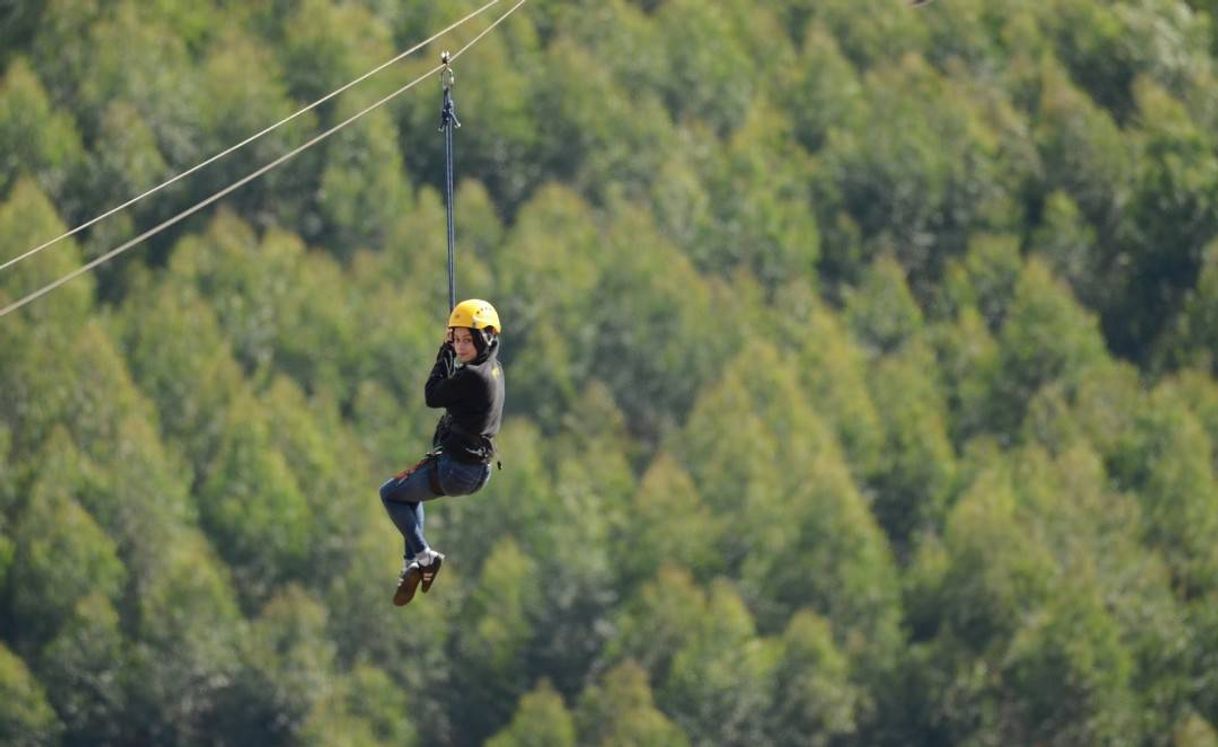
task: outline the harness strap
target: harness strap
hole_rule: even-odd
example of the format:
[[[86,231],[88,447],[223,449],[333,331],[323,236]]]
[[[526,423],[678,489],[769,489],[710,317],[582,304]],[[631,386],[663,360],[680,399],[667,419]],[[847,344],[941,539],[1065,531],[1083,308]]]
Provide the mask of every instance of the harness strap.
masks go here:
[[[442,496],[446,494],[439,480],[438,465],[439,452],[434,451],[427,454],[415,464],[395,475],[395,479],[399,481],[405,480],[421,469],[426,469],[430,489],[437,496]]]
[[[442,496],[446,495],[439,478],[438,463],[438,456],[430,458],[430,468],[428,472],[429,485],[433,493],[437,496]]]

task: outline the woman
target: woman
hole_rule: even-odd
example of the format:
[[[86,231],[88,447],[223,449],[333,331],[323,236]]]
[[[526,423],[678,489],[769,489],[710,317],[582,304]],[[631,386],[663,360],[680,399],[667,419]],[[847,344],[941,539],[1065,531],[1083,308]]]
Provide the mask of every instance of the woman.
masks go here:
[[[405,538],[405,563],[393,601],[398,607],[409,603],[420,583],[424,593],[428,592],[445,557],[431,548],[423,535],[423,502],[445,495],[469,495],[481,489],[490,478],[495,436],[500,426],[504,397],[504,376],[497,358],[501,328],[497,312],[489,302],[472,298],[455,306],[450,315],[444,341],[425,386],[425,401],[429,407],[446,409],[436,428],[432,449],[419,463],[385,482],[380,489],[381,498],[390,516]]]

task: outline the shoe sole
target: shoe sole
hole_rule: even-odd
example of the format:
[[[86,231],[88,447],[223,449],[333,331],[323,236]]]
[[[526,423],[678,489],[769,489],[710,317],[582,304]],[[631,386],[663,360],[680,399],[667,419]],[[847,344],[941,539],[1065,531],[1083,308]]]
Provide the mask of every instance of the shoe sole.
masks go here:
[[[437,555],[430,565],[421,568],[420,572],[421,576],[422,592],[427,593],[434,582],[435,578],[440,570],[444,557],[443,555]]]
[[[393,604],[400,607],[409,603],[413,598],[421,579],[421,575],[417,568],[410,568],[403,576],[393,598]]]

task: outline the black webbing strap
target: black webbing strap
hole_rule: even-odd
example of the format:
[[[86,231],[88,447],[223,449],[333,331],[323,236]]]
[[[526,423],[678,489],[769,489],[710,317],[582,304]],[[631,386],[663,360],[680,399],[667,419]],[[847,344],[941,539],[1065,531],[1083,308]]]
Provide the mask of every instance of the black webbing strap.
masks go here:
[[[396,474],[395,479],[399,481],[404,481],[420,470],[426,470],[427,474],[429,487],[436,496],[442,496],[446,494],[440,482],[438,470],[439,452],[435,451],[428,453],[414,465]]]
[[[450,54],[446,51],[441,54],[444,68],[441,74],[443,90],[443,99],[440,130],[445,134],[445,191],[447,222],[448,268],[449,292],[449,311],[456,306],[455,258],[454,153],[454,130],[461,126],[455,114],[455,103],[452,96],[452,89],[455,84],[455,75],[449,65]]]
[[[427,459],[428,464],[425,466],[428,470],[429,487],[436,496],[442,496],[446,495],[439,478],[438,456],[429,456]]]

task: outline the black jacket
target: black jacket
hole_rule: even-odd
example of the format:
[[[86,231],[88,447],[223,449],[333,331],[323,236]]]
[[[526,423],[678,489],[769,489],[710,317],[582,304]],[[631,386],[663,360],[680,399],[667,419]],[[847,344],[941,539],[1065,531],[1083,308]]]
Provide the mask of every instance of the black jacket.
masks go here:
[[[500,429],[505,390],[503,370],[497,359],[498,345],[497,341],[469,363],[457,366],[454,351],[449,343],[442,345],[425,387],[425,400],[428,407],[447,409],[436,428],[432,444],[460,461],[490,463],[494,453],[493,439]]]

